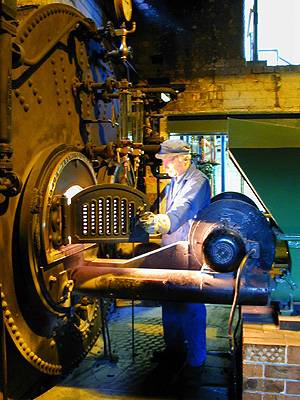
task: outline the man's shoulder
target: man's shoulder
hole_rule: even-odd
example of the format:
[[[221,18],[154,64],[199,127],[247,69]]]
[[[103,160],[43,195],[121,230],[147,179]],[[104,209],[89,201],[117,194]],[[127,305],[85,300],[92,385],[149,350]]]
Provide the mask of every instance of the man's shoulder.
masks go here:
[[[189,175],[188,173],[187,179],[194,179],[198,181],[204,181],[208,180],[207,176],[199,170],[192,164],[189,170]]]

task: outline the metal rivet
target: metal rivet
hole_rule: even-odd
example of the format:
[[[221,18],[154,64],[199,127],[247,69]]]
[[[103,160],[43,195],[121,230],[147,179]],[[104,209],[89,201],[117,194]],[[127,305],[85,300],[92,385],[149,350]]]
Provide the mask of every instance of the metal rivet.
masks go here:
[[[54,65],[56,63],[55,59],[51,59],[51,64]]]
[[[17,331],[17,326],[15,325],[13,325],[12,328],[11,328],[13,333],[15,334]]]
[[[59,95],[60,93],[60,89],[59,88],[56,90],[56,94]]]
[[[25,99],[22,95],[19,99],[20,104],[24,104],[25,100]]]
[[[24,34],[25,37],[28,37],[28,31],[26,29],[23,34]]]
[[[36,95],[37,95],[38,91],[37,88],[33,88],[33,94]]]
[[[4,314],[6,318],[9,318],[11,314],[12,313],[8,310],[6,310]]]
[[[28,82],[28,86],[31,87],[33,83],[31,79],[29,79]]]
[[[2,301],[2,307],[3,309],[7,308],[8,305],[6,301]]]
[[[62,100],[60,97],[57,101],[57,104],[60,105],[62,104]]]
[[[57,70],[55,69],[53,69],[53,74],[56,75],[57,74]]]
[[[72,111],[69,107],[68,111],[68,115],[71,115],[72,113]]]
[[[25,112],[28,112],[29,110],[29,106],[26,102],[26,105],[25,103],[23,108]]]
[[[43,97],[39,96],[38,95],[37,100],[39,104],[42,103],[42,98]]]

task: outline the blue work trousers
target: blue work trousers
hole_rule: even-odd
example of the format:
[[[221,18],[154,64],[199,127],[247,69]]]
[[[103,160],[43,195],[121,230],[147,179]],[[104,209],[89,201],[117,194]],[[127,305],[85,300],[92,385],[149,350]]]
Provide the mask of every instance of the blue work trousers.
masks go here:
[[[162,302],[162,316],[164,332],[164,338],[167,351],[181,353],[185,352],[187,356],[187,362],[191,367],[199,366],[204,363],[206,355],[206,309],[205,304],[195,303]]]

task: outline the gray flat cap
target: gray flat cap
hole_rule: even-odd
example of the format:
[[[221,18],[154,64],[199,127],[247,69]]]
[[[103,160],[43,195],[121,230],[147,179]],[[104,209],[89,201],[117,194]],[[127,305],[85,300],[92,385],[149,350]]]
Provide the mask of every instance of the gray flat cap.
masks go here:
[[[190,145],[186,142],[182,140],[165,140],[161,145],[160,150],[155,156],[156,158],[161,159],[162,159],[178,155],[181,155],[190,154],[191,149]]]

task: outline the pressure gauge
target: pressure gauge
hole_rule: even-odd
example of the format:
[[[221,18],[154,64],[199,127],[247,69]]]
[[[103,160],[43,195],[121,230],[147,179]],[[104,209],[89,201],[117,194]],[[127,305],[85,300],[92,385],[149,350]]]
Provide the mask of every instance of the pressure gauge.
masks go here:
[[[130,21],[132,16],[132,1],[130,0],[114,0],[114,6],[117,17],[120,20]]]

